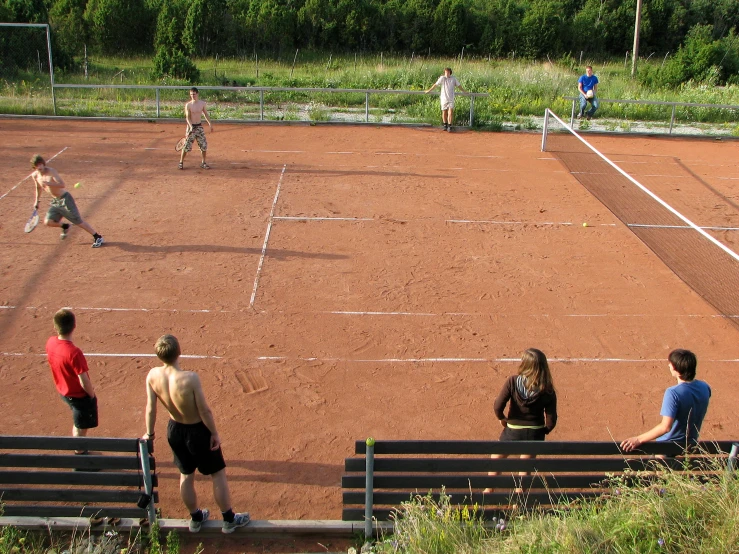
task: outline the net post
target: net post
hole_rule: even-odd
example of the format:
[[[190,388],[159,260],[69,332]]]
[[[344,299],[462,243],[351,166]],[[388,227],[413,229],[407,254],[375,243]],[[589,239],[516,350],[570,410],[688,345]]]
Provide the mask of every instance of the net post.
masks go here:
[[[374,459],[375,440],[371,437],[366,440],[366,447],[365,496],[365,511],[364,532],[365,540],[370,540],[373,536],[373,503]]]
[[[549,116],[549,108],[545,108],[544,120],[542,138],[541,151],[544,152],[546,151],[546,142],[548,130]]]
[[[676,109],[676,105],[673,104],[671,113],[671,117],[669,130],[669,134],[672,134],[675,119]]]
[[[46,24],[46,36],[47,42],[48,56],[50,71],[50,75],[51,91],[53,110],[53,114],[57,115],[55,98],[54,81],[54,74],[52,57],[52,53],[50,37],[50,28],[49,24]]]

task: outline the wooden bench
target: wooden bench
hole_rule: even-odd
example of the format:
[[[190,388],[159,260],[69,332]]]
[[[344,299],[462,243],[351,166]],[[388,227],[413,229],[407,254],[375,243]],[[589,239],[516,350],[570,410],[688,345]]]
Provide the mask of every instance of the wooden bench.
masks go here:
[[[488,441],[377,441],[371,446],[372,440],[356,442],[355,456],[345,459],[345,474],[342,479],[344,521],[365,521],[365,535],[371,534],[371,520],[388,521],[396,508],[415,495],[426,496],[429,491],[437,502],[443,488],[454,506],[478,506],[477,514],[489,520],[511,511],[512,507],[549,509],[564,506],[574,500],[598,496],[610,492],[609,477],[624,476],[628,470],[651,471],[659,467],[668,467],[680,472],[690,467],[717,467],[715,462],[736,464],[738,444],[728,441],[699,443],[699,454],[685,456],[677,444],[648,442],[635,452],[625,453],[614,442],[578,442],[532,441],[510,442]],[[537,458],[524,459],[517,457],[491,459],[490,454],[533,455]],[[482,493],[485,488],[492,488],[494,493]],[[487,472],[500,472],[495,476],[489,476]],[[519,472],[528,472],[526,476],[519,476]]]
[[[155,504],[158,500],[155,461],[152,455],[153,442],[141,439],[52,437],[38,436],[0,436],[0,492],[1,524],[12,525],[21,518],[88,518],[92,525],[99,524],[102,518],[132,518],[145,524],[156,519]],[[89,450],[89,455],[74,455],[75,451]],[[142,494],[148,495],[151,500],[147,505]]]

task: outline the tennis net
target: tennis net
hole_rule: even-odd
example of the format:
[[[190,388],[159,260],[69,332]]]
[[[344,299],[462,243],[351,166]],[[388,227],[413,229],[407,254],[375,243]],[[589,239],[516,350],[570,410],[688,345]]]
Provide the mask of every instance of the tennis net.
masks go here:
[[[602,203],[673,271],[676,275],[719,312],[739,328],[739,255],[673,208],[606,157],[547,108],[542,139],[542,150],[552,153],[588,191]]]

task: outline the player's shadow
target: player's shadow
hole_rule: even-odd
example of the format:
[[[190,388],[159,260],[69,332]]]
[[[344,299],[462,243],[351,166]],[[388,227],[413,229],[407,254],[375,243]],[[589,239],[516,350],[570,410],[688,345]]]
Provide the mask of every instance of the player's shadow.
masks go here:
[[[228,480],[233,481],[311,485],[330,487],[336,486],[340,483],[343,472],[343,465],[303,462],[295,462],[271,460],[227,460],[226,463],[229,468]],[[179,478],[178,472],[157,471],[157,475],[161,478]],[[173,462],[157,462],[157,469],[175,469]],[[250,474],[242,474],[242,470],[248,470]]]
[[[187,252],[208,253],[222,253],[247,255],[251,254],[260,255],[262,251],[261,248],[240,247],[232,246],[200,244],[176,245],[161,246],[133,244],[125,242],[110,241],[105,243],[105,248],[118,248],[126,252],[138,254],[158,254],[162,257],[171,254]],[[316,253],[272,248],[266,251],[266,257],[273,259],[306,258],[332,260],[349,259],[348,255],[325,253]]]

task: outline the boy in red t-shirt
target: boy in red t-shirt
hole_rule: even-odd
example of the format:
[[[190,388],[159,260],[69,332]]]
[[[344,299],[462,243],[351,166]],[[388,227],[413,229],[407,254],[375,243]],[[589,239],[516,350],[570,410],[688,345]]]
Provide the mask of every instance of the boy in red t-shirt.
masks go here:
[[[57,335],[49,338],[46,344],[47,357],[56,387],[64,400],[72,409],[74,422],[73,431],[73,437],[83,437],[87,435],[87,429],[98,427],[98,417],[97,398],[88,373],[88,366],[82,351],[72,343],[71,336],[76,326],[75,316],[71,310],[61,309],[54,316],[54,325]],[[86,454],[86,451],[76,451],[75,454]]]

